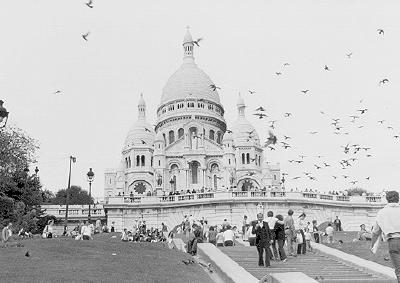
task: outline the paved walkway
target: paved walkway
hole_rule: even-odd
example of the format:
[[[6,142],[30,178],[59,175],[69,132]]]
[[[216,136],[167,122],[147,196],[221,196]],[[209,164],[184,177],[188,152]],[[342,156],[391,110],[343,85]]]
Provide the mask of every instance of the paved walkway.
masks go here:
[[[358,267],[341,261],[319,252],[293,257],[288,257],[288,261],[284,263],[277,261],[271,261],[271,268],[258,267],[258,254],[256,248],[237,245],[233,247],[225,247],[219,248],[225,253],[254,276],[259,279],[270,273],[295,272],[302,272],[315,279],[320,282],[333,283],[342,283],[346,282],[351,283],[359,283],[363,282],[370,283],[380,283],[397,282],[387,278],[382,275],[376,274]]]

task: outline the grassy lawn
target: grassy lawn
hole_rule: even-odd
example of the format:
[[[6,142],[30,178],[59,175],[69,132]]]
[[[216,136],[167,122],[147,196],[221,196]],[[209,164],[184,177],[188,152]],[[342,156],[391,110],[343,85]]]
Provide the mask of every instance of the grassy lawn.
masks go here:
[[[390,260],[385,260],[385,258],[389,259],[388,246],[387,242],[382,242],[380,247],[378,251],[375,255],[370,252],[371,241],[362,241],[352,242],[353,239],[357,237],[357,232],[335,232],[334,238],[336,243],[331,244],[323,243],[328,246],[342,251],[346,253],[354,255],[365,259],[370,260],[383,265],[388,266],[393,268],[392,264]],[[337,240],[342,240],[344,244],[339,244]]]
[[[96,235],[93,241],[78,241],[68,238],[44,239],[32,239],[20,241],[25,247],[16,247],[15,243],[9,243],[7,248],[1,247],[5,245],[0,243],[0,282],[186,282],[213,282],[200,266],[192,264],[186,266],[181,260],[192,258],[187,254],[169,249],[162,243],[121,243],[118,233],[110,234]],[[24,255],[29,250],[30,258]],[[117,234],[117,238],[110,237]]]

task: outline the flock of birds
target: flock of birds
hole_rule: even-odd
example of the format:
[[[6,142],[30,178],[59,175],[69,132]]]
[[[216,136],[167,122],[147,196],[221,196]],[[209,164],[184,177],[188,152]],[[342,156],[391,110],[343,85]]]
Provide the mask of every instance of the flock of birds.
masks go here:
[[[340,170],[330,176],[334,179],[342,178],[354,186],[362,180],[358,179],[345,172],[350,168],[354,166],[363,158],[368,158],[373,157],[370,147],[356,143],[349,142],[341,146],[341,150],[345,157],[339,158],[333,165],[324,159],[323,155],[307,156],[303,154],[299,154],[294,158],[287,160],[290,165],[303,166],[307,163],[314,169],[314,172],[309,172],[312,170],[305,170],[300,174],[291,176],[291,180],[307,179],[310,181],[318,181],[316,173],[329,167],[335,167]],[[349,124],[357,128],[362,128],[366,125],[360,123],[368,112],[368,108],[362,106],[363,99],[360,101],[361,106],[353,113],[347,117],[333,118],[329,120],[334,134],[346,136],[351,134]],[[276,129],[278,120],[269,120],[269,136],[262,147],[275,151],[280,146],[284,151],[292,148],[291,142],[292,137],[287,135],[283,135],[279,138],[274,135],[272,131]],[[253,115],[260,119],[266,119],[269,117],[266,110],[262,105],[254,110]],[[377,123],[383,125],[390,131],[394,131],[393,126],[385,124],[386,120],[378,120]],[[283,69],[274,73],[277,76],[281,76],[284,69],[289,67],[290,63],[287,62],[282,65]],[[378,81],[378,86],[384,86],[390,82],[388,78],[384,78]],[[311,95],[311,89],[304,89],[299,91],[299,95]],[[222,88],[214,84],[209,86],[212,92]],[[286,112],[282,114],[285,119],[293,117],[293,113]],[[323,65],[322,70],[326,72],[330,72],[333,70],[327,65]],[[254,131],[248,131],[248,142],[254,137]],[[383,36],[386,32],[382,29],[377,29],[378,36]],[[287,173],[282,173],[282,184],[288,175]],[[392,134],[393,139],[400,139],[400,134]],[[353,52],[345,54],[348,59],[352,59]],[[249,95],[254,95],[257,91],[249,89],[248,91]],[[309,135],[318,135],[319,131],[310,131]],[[368,181],[372,178],[364,175],[363,180]],[[323,111],[319,111],[322,116],[329,116]],[[255,172],[249,172],[248,175],[250,176],[255,174]],[[314,162],[316,157],[319,162]],[[253,158],[251,161],[254,162]]]
[[[309,157],[316,158],[321,162],[312,164],[315,171],[320,171],[335,165],[345,172],[348,168],[352,167],[360,160],[362,156],[369,158],[373,156],[370,152],[371,148],[367,146],[354,143],[348,143],[341,146],[342,150],[346,157],[337,160],[336,164],[329,164],[321,155],[313,156],[307,156],[303,154],[299,154],[295,157],[288,160],[289,164],[296,165],[303,165],[308,162]],[[350,131],[345,129],[344,123],[349,122],[359,128],[365,127],[359,123],[368,112],[368,108],[360,107],[353,114],[343,118],[331,118],[330,123],[335,135],[350,135]],[[278,120],[269,120],[269,136],[262,146],[272,151],[277,150],[279,146],[284,150],[292,149],[291,141],[292,137],[285,134],[278,138],[273,132],[277,126]],[[291,176],[292,181],[306,178],[311,181],[315,181],[318,179],[313,172],[303,171],[301,175]],[[360,181],[352,177],[345,173],[332,174],[332,178],[335,180],[342,177],[350,182],[353,186]],[[259,119],[266,119],[269,117],[266,110],[263,106],[259,106],[252,114]],[[282,69],[275,72],[275,76],[281,76],[286,68],[290,68],[291,64],[287,62],[282,64]],[[380,86],[384,86],[390,82],[388,78],[383,78],[377,82]],[[309,89],[298,90],[300,95],[309,95],[313,92]],[[86,43],[89,40],[90,30],[80,36]],[[93,0],[90,0],[83,4],[92,10],[94,6]],[[192,42],[195,46],[200,47],[200,43],[204,38],[198,38]],[[212,91],[216,91],[222,88],[212,83],[209,87]],[[293,118],[293,113],[286,112],[282,114],[285,119]],[[326,72],[332,72],[331,66],[325,65],[321,69]],[[385,35],[384,29],[377,29],[377,33],[380,37]],[[255,137],[253,131],[248,131],[248,141]],[[353,51],[345,54],[348,59],[353,58]],[[248,93],[253,96],[258,92],[249,88]],[[282,173],[282,182],[284,182],[288,173]],[[393,139],[400,139],[400,134],[393,134]],[[317,135],[319,131],[310,131],[309,135]],[[386,125],[384,120],[379,120],[378,123],[382,125]],[[53,94],[61,94],[62,90],[56,90]],[[393,126],[387,125],[387,129],[393,131]],[[320,115],[327,116],[324,111],[320,111]],[[367,176],[363,178],[368,181],[371,177]],[[142,145],[146,144],[146,141],[141,140]],[[346,122],[346,118],[350,118],[350,120]],[[254,174],[254,172],[250,172],[249,175]],[[252,158],[252,163],[256,160]],[[144,129],[150,132],[150,129]]]

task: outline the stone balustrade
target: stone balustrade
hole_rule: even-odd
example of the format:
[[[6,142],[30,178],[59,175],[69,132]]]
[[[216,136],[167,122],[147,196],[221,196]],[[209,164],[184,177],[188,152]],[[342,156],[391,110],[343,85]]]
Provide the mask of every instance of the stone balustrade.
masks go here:
[[[387,201],[380,196],[349,196],[337,195],[323,194],[312,192],[297,192],[275,191],[223,191],[217,192],[210,192],[178,195],[158,196],[133,196],[118,196],[109,198],[108,205],[127,204],[139,205],[142,204],[155,205],[161,203],[175,203],[178,205],[183,202],[208,202],[212,200],[220,201],[245,200],[264,201],[273,200],[300,201],[329,203],[330,202],[339,202],[364,205],[368,203],[383,203]]]

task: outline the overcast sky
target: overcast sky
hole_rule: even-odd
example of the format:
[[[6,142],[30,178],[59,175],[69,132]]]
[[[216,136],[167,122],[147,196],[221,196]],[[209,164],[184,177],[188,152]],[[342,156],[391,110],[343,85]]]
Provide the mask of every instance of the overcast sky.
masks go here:
[[[240,91],[247,105],[247,117],[253,123],[262,139],[266,139],[270,120],[277,120],[275,132],[280,140],[287,134],[291,148],[285,150],[279,144],[274,151],[267,150],[267,159],[272,162],[280,162],[281,170],[287,173],[287,187],[314,188],[325,190],[353,187],[348,181],[358,180],[357,185],[373,191],[399,187],[400,153],[400,139],[392,137],[400,132],[399,109],[400,79],[400,1],[162,1],[94,0],[94,9],[88,8],[83,1],[61,0],[20,1],[4,1],[0,10],[0,97],[10,113],[9,122],[25,130],[40,142],[38,156],[41,181],[46,188],[55,191],[66,187],[68,174],[68,155],[77,156],[77,163],[73,166],[72,183],[87,188],[86,175],[89,167],[93,167],[96,177],[93,187],[93,196],[103,196],[104,169],[118,166],[124,140],[132,123],[137,119],[137,102],[142,91],[146,100],[148,121],[154,124],[163,86],[182,61],[182,42],[186,26],[190,25],[193,38],[204,37],[200,48],[195,48],[195,61],[221,89],[219,92],[226,114],[229,129],[237,117],[236,102]],[[350,168],[343,171],[338,162],[354,156],[343,154],[343,148],[347,143],[370,147],[369,151],[360,150]],[[259,120],[253,115],[254,109],[261,105],[267,109],[268,119]],[[335,135],[331,118],[340,118],[341,134]],[[287,162],[292,159],[300,160],[299,153],[307,156],[301,165]],[[318,181],[309,181],[302,172],[311,172]],[[324,161],[332,166],[317,170],[314,165],[323,165]],[[88,43],[80,35],[89,31]],[[384,85],[379,85],[379,81],[386,78],[390,81]],[[352,124],[350,115],[361,116]],[[369,111],[361,115],[357,110],[365,108]],[[384,35],[379,35],[377,29],[384,29]],[[284,112],[291,112],[292,116],[285,118]],[[257,91],[252,95],[248,94],[249,89]],[[327,64],[331,71],[323,70]],[[350,59],[345,54],[353,53]],[[62,94],[53,94],[60,89]],[[386,120],[381,125],[377,120]],[[342,175],[350,175],[346,180]],[[307,89],[305,96],[301,91]]]

